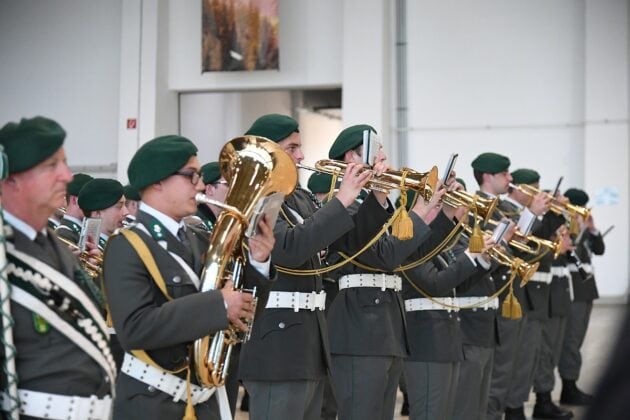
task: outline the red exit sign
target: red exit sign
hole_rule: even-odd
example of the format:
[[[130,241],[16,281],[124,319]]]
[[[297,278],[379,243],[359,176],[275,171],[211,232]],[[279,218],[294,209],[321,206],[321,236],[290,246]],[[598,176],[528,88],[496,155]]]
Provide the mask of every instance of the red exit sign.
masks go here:
[[[126,125],[127,129],[131,129],[130,130],[138,128],[137,127],[137,119],[133,118],[128,118],[126,121]]]

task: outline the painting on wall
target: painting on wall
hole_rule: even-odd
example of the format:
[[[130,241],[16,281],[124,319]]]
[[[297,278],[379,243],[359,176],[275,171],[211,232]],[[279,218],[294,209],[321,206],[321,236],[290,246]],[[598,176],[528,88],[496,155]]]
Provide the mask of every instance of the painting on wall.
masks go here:
[[[279,26],[278,9],[278,0],[202,0],[202,72],[231,71],[274,70],[279,69],[279,53],[278,30]]]

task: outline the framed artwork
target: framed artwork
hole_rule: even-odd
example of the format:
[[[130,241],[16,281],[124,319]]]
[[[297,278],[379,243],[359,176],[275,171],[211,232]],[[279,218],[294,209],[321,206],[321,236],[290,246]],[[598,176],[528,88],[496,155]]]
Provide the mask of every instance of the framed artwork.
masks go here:
[[[278,9],[278,0],[202,0],[202,72],[231,71],[273,70],[279,69],[279,53],[278,30],[279,26]]]

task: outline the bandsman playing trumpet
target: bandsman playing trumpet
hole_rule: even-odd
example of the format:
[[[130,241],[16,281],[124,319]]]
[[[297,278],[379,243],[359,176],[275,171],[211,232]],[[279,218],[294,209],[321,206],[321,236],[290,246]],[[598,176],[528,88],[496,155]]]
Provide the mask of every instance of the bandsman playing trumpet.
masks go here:
[[[78,173],[73,176],[72,180],[67,187],[65,212],[59,224],[55,229],[55,235],[66,240],[73,244],[77,245],[78,243],[84,216],[83,212],[78,204],[78,196],[81,189],[87,182],[93,179],[92,176],[82,173]]]
[[[278,278],[274,284],[265,309],[254,325],[251,340],[242,347],[240,363],[240,376],[250,396],[250,419],[320,419],[322,398],[327,371],[330,367],[330,358],[327,327],[323,311],[325,299],[321,274],[316,273],[305,275],[294,274],[295,270],[320,270],[323,266],[320,252],[329,246],[333,249],[343,246],[360,215],[353,218],[348,210],[371,175],[370,171],[360,171],[361,165],[350,164],[334,198],[321,207],[311,193],[299,187],[284,202],[274,230],[276,241],[272,256],[279,268]],[[281,145],[297,165],[304,159],[297,120],[278,114],[268,114],[257,119],[245,134],[265,137]],[[384,210],[373,194],[369,194],[358,213]]]
[[[224,202],[228,191],[228,184],[221,174],[218,161],[205,164],[201,168],[202,179],[204,184],[204,194],[209,198],[216,200],[220,202]],[[211,232],[213,228],[221,209],[217,206],[209,204],[201,203],[198,207],[196,215],[201,219],[207,230]]]
[[[0,142],[9,158],[8,178],[0,182],[5,222],[12,227],[12,234],[6,243],[8,267],[0,281],[8,281],[11,286],[10,312],[1,314],[4,337],[12,333],[13,343],[4,340],[0,352],[0,358],[7,367],[14,361],[17,371],[1,371],[1,397],[3,418],[91,418],[104,420],[110,418],[111,400],[116,373],[107,338],[106,324],[98,309],[97,298],[88,286],[91,281],[81,269],[77,260],[46,226],[47,218],[58,208],[63,206],[67,185],[72,180],[63,145],[66,133],[57,122],[43,117],[36,117],[6,124],[0,131]]]
[[[196,211],[196,194],[203,190],[196,146],[184,137],[172,135],[156,138],[144,144],[133,156],[127,171],[130,184],[139,191],[142,200],[135,225],[110,238],[104,257],[104,281],[109,307],[118,338],[126,354],[116,386],[117,396],[114,408],[114,418],[129,419],[138,417],[175,419],[195,412],[198,419],[219,419],[219,405],[212,395],[217,388],[201,388],[191,365],[191,344],[195,340],[228,328],[230,323],[240,329],[246,329],[243,319],[251,318],[254,311],[251,294],[235,291],[229,281],[223,289],[198,292],[199,276],[204,265],[204,256],[209,244],[207,233],[184,225],[182,220]],[[274,241],[270,227],[263,219],[258,226],[261,233],[249,239],[249,264],[245,267],[246,281],[262,290],[269,288],[270,254]],[[229,410],[226,400],[221,409]],[[223,395],[221,387],[216,395]]]
[[[597,228],[590,214],[587,218],[578,217],[580,231],[575,241],[575,252],[581,263],[581,267],[586,276],[581,275],[580,270],[575,261],[569,264],[573,294],[570,314],[568,318],[558,369],[563,384],[560,402],[564,404],[579,405],[587,405],[592,403],[593,396],[581,391],[577,386],[582,364],[580,349],[583,343],[589,323],[594,300],[599,297],[591,261],[592,255],[603,255],[605,251],[605,246],[601,232]],[[589,196],[585,191],[575,188],[569,188],[564,194],[573,205],[585,207],[589,200]]]
[[[123,221],[129,212],[126,207],[123,187],[121,183],[113,179],[97,178],[86,183],[79,193],[78,204],[86,217],[94,217],[100,219],[100,233],[98,238],[89,238],[96,243],[99,250],[103,252],[109,238],[115,231],[123,226]]]
[[[394,269],[401,265],[410,254],[418,250],[431,237],[436,244],[443,236],[439,230],[440,222],[445,233],[455,225],[444,215],[433,225],[434,231],[427,225],[436,216],[435,212],[429,220],[430,211],[437,206],[444,191],[434,192],[430,204],[419,199],[409,212],[413,228],[411,239],[402,240],[390,235],[382,236],[367,250],[356,259],[356,263],[347,263],[335,272],[340,290],[328,313],[329,330],[332,360],[331,379],[340,419],[361,418],[393,418],[396,393],[403,366],[403,359],[409,354],[405,328],[401,278],[393,273]],[[364,124],[347,127],[339,134],[329,150],[329,158],[351,164],[361,164],[364,160],[364,130],[376,134],[373,127]],[[375,237],[371,232],[377,231],[387,222],[394,210],[388,200],[386,192],[374,192],[381,203],[380,211],[371,213],[360,223],[372,224],[368,229],[355,229],[360,246],[352,251],[357,251]],[[386,158],[382,148],[376,145],[379,149],[372,164],[383,164]],[[418,254],[426,254],[433,246],[427,245]],[[358,208],[358,201],[353,207]]]

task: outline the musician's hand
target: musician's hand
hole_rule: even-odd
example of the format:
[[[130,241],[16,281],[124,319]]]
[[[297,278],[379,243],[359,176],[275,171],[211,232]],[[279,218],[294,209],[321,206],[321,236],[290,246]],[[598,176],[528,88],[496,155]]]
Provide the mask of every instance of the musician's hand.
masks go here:
[[[544,215],[549,209],[550,203],[550,197],[548,193],[540,192],[533,197],[531,202],[528,207],[531,212],[538,216]]]
[[[490,262],[490,259],[489,250],[496,245],[491,235],[484,234],[484,246],[480,256],[482,258],[487,262]]]
[[[256,235],[248,239],[249,251],[250,254],[253,259],[258,262],[266,262],[268,259],[275,244],[275,238],[269,222],[267,219],[269,215],[264,215],[264,217],[259,220],[258,227]]]
[[[510,220],[509,225],[503,237],[504,242],[509,242],[512,238],[517,230],[517,226],[514,222]]]
[[[374,175],[379,176],[391,169],[389,165],[385,164],[384,161],[378,161],[373,165],[372,169],[374,173]]]
[[[336,195],[336,197],[346,208],[353,204],[357,196],[358,196],[362,189],[372,176],[373,174],[371,170],[362,170],[365,165],[353,163],[348,163],[346,170],[340,185],[339,191]]]
[[[447,217],[451,220],[457,219],[458,221],[462,219],[464,216],[468,214],[468,207],[464,206],[453,207],[449,205],[443,205],[443,206],[442,210]]]
[[[86,243],[86,251],[89,256],[88,261],[93,264],[98,265],[100,265],[103,260],[103,252],[97,247],[90,243]]]
[[[445,182],[444,187],[448,188],[450,191],[453,184],[456,184],[462,187],[463,189],[463,186],[456,181],[456,174],[455,170],[451,170],[447,179]]]
[[[250,321],[253,317],[255,308],[254,305],[253,296],[249,293],[242,293],[239,291],[234,290],[232,281],[228,281],[221,290],[225,304],[227,305],[227,317],[231,324],[240,330],[246,332],[247,330],[247,326],[243,320]]]
[[[422,218],[424,222],[428,224],[432,222],[440,211],[442,207],[441,201],[446,191],[445,189],[439,189],[433,193],[431,200],[427,203],[421,198],[423,197],[418,197],[416,203],[412,209],[412,211]]]
[[[584,221],[584,226],[592,233],[596,233],[597,231],[597,229],[594,223],[594,221],[592,215],[589,215]],[[580,221],[584,219],[580,217]]]
[[[574,247],[569,233],[567,229],[561,234],[561,238],[559,252],[561,254],[565,254],[570,251],[574,250],[575,247]]]

